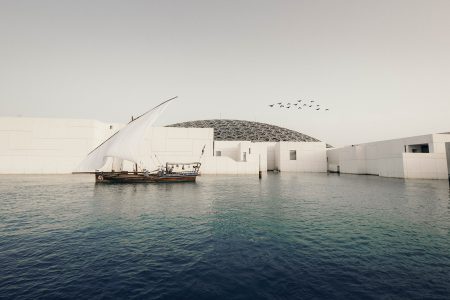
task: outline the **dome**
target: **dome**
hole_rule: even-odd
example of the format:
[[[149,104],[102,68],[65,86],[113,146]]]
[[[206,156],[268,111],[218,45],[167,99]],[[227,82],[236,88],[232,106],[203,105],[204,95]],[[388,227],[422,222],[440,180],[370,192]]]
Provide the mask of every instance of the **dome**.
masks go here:
[[[299,132],[277,126],[264,123],[241,120],[217,119],[213,119],[211,120],[203,120],[184,122],[165,126],[168,127],[202,128],[214,128],[214,139],[217,141],[241,141],[264,142],[277,142],[281,141],[304,142],[320,142],[319,140]]]

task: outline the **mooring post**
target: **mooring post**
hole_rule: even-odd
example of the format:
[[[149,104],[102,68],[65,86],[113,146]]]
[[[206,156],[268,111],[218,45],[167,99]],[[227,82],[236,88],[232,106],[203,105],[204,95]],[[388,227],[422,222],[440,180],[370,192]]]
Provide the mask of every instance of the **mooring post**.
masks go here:
[[[259,154],[259,177],[260,181],[262,178],[261,163],[261,154]]]

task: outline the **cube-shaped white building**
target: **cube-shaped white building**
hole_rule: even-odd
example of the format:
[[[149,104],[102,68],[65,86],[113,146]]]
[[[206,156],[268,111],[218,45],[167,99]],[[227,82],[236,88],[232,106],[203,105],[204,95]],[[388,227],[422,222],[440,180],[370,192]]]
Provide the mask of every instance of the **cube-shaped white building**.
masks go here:
[[[348,146],[340,148],[328,149],[327,153],[328,161],[328,170],[332,172],[348,173],[353,174],[364,174],[377,175],[385,177],[429,179],[448,179],[450,172],[450,133],[440,133],[383,141],[374,142]]]

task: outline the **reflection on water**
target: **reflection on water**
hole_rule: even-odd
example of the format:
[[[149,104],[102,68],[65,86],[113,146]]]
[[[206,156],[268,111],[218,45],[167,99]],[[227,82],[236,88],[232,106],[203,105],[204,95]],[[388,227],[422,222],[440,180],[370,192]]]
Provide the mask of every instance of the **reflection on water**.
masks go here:
[[[322,298],[374,297],[401,298],[447,298],[450,294],[450,236],[450,190],[448,181],[404,180],[370,176],[280,173],[266,175],[259,181],[257,176],[201,176],[197,183],[169,184],[95,184],[92,176],[0,176],[0,256],[1,268],[0,285],[1,297],[47,298],[51,297],[86,298],[98,297],[183,298]]]

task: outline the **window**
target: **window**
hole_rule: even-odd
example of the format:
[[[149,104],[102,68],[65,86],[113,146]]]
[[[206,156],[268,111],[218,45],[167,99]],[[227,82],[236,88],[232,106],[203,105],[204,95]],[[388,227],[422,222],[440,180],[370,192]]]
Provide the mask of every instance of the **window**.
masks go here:
[[[222,152],[221,154],[221,151],[216,151],[216,156],[221,156]]]
[[[251,148],[249,148],[248,153],[249,154],[251,154]]]
[[[297,159],[296,154],[296,150],[290,150],[290,160],[296,160]]]
[[[408,145],[408,151],[406,152],[415,153],[429,153],[429,145],[427,144],[417,144],[413,145]]]

